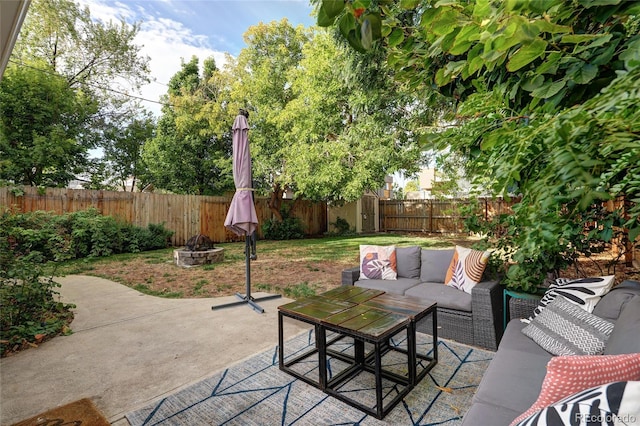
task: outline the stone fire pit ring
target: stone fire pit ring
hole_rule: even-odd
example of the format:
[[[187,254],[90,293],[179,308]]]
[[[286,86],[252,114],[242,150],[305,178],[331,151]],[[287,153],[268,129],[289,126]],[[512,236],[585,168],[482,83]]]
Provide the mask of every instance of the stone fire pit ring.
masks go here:
[[[173,251],[175,265],[183,267],[191,267],[223,262],[224,260],[224,248],[216,248],[200,251],[191,251],[184,248],[182,249],[177,249]]]

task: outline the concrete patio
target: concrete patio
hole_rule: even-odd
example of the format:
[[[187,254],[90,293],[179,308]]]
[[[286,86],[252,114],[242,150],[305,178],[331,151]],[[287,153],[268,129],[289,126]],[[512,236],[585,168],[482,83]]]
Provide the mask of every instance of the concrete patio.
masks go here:
[[[284,298],[258,302],[266,311],[260,315],[245,304],[213,311],[210,307],[238,300],[235,296],[211,299],[166,299],[142,294],[123,285],[101,278],[75,275],[57,279],[62,285],[60,292],[65,302],[76,304],[75,318],[71,325],[73,335],[60,336],[39,346],[0,360],[0,424],[9,425],[42,412],[82,398],[90,398],[113,425],[128,425],[125,414],[150,402],[204,378],[254,354],[277,344],[277,306],[292,301]],[[292,322],[285,327],[286,339],[304,330],[299,323]],[[266,294],[254,293],[256,298]]]

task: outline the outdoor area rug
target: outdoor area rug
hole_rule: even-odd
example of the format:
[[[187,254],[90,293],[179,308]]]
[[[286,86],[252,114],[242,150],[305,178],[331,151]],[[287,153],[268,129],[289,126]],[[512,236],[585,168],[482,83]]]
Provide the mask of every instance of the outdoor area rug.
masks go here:
[[[14,424],[13,426],[27,426],[50,425],[81,425],[104,426],[109,426],[110,424],[102,414],[95,406],[91,400],[85,398],[57,408],[48,411],[23,421]]]
[[[218,374],[185,388],[146,407],[125,415],[132,426],[151,425],[378,425],[386,424],[401,425],[458,425],[471,402],[472,397],[481,378],[494,353],[447,340],[438,340],[438,363],[424,378],[383,420],[379,420],[328,395],[318,389],[279,370],[277,346],[230,367]],[[340,389],[359,399],[371,395],[371,406],[375,406],[373,374],[363,373]],[[285,358],[294,357],[308,349],[316,342],[312,329],[285,342]],[[383,359],[384,368],[406,376],[406,356],[392,350]],[[296,370],[317,380],[317,354],[296,365]],[[431,354],[433,350],[432,337],[418,332],[418,353]],[[343,339],[330,348],[352,354],[353,340]],[[336,375],[344,367],[338,359],[333,358],[328,361],[328,376]],[[397,389],[395,385],[383,382],[385,398],[392,398]],[[405,343],[403,338],[394,337],[389,345],[402,347]]]

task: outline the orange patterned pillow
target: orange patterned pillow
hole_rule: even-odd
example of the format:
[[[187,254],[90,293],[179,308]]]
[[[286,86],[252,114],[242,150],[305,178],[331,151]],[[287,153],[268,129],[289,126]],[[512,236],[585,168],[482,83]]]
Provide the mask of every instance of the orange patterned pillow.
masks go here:
[[[466,292],[470,294],[473,287],[481,280],[490,255],[490,251],[480,251],[458,246],[456,246],[453,257],[446,274],[445,280],[445,284]]]
[[[578,355],[558,356],[554,357],[548,362],[546,375],[543,382],[541,392],[537,400],[528,410],[513,421],[510,425],[514,425],[537,411],[549,406],[566,397],[589,388],[617,381],[635,381],[640,380],[640,354],[610,355]]]

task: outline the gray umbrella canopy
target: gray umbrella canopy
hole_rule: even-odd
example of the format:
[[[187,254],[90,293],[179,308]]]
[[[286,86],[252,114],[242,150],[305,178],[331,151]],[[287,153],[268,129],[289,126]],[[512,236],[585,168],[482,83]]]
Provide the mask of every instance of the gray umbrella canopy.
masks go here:
[[[257,228],[258,221],[252,194],[252,164],[249,145],[248,134],[249,127],[245,116],[241,114],[236,117],[232,128],[233,134],[233,174],[236,191],[233,198],[224,224],[226,228],[240,236],[244,236],[251,235]]]

